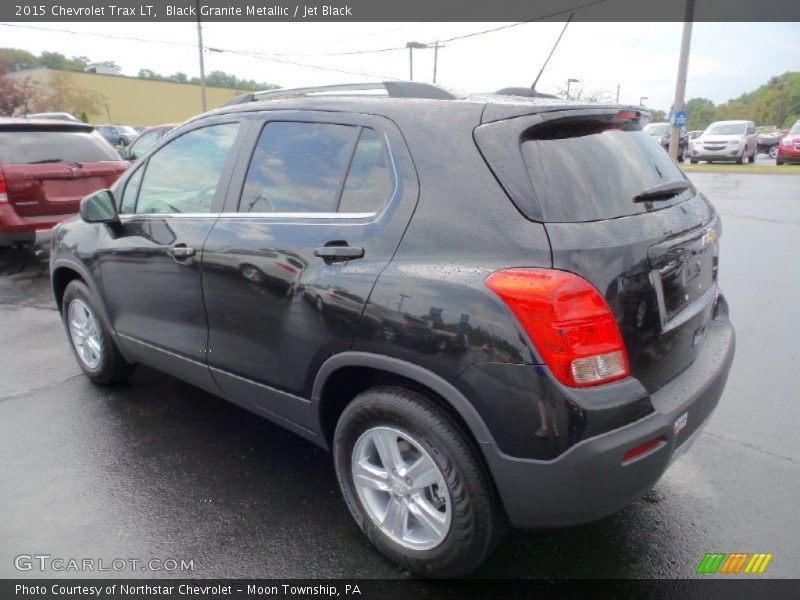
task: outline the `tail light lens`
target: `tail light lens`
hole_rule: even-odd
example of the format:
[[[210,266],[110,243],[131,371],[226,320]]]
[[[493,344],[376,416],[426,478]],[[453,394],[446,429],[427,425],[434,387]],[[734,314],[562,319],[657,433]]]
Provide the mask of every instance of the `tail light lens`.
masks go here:
[[[0,203],[4,203],[8,202],[7,190],[5,177],[2,168],[0,168]]]
[[[593,386],[629,376],[628,356],[616,321],[604,298],[592,284],[579,276],[565,271],[537,268],[514,268],[494,272],[485,279],[486,285],[503,300],[516,316],[556,378],[564,384],[575,387]]]

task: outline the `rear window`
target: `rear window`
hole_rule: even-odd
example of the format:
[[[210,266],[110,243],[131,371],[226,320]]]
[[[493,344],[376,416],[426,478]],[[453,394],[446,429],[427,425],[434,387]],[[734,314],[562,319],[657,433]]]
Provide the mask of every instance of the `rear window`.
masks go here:
[[[52,159],[60,159],[78,162],[120,161],[120,157],[112,147],[97,133],[84,131],[37,131],[18,130],[14,131],[0,131],[0,163],[13,164],[21,164]]]
[[[534,196],[546,222],[580,222],[622,217],[668,207],[694,195],[694,190],[690,189],[670,199],[638,203],[632,201],[635,196],[656,185],[675,180],[685,180],[684,175],[663,149],[645,131],[614,128],[602,125],[572,124],[566,123],[534,128],[533,134],[522,138],[521,151]]]

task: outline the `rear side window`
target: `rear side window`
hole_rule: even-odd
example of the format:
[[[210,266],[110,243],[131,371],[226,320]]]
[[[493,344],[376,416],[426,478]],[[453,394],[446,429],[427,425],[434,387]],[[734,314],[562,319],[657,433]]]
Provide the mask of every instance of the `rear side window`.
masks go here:
[[[118,161],[120,158],[116,151],[96,132],[76,131],[40,131],[17,130],[13,131],[0,131],[0,163],[13,164],[22,164],[53,159],[60,159],[78,162]]]
[[[390,174],[388,154],[385,144],[373,129],[358,126],[323,123],[291,122],[274,122],[264,125],[246,175],[239,206],[239,212],[278,213],[375,213],[390,196],[392,178]]]
[[[535,129],[535,135],[522,139],[521,150],[534,195],[540,206],[545,220],[551,222],[574,222],[600,220],[630,215],[670,206],[695,194],[691,189],[667,201],[660,198],[657,203],[635,203],[632,198],[653,186],[670,181],[685,179],[681,171],[662,148],[645,132],[638,130],[627,130],[605,126],[564,124]]]

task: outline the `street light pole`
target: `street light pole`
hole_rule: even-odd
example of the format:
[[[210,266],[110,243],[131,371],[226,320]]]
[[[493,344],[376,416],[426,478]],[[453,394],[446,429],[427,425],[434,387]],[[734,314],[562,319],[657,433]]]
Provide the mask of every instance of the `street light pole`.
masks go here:
[[[433,76],[433,83],[435,84],[437,81],[437,71],[438,59],[439,41],[437,40],[434,45],[434,53]]]
[[[423,49],[428,48],[427,44],[412,41],[407,43],[406,46],[409,50],[409,80],[413,82],[413,49]]]
[[[683,110],[685,106],[685,95],[692,30],[694,12],[695,0],[686,0],[686,10],[682,38],[674,102],[672,108],[673,120],[668,151],[670,156],[677,161],[680,143],[680,127],[674,124],[674,115],[679,111]]]
[[[201,102],[202,112],[206,112],[207,108],[206,94],[205,73],[204,64],[202,30],[200,18],[200,13],[199,0],[196,0],[196,8],[198,17],[197,22],[198,44],[200,76],[201,94]]]

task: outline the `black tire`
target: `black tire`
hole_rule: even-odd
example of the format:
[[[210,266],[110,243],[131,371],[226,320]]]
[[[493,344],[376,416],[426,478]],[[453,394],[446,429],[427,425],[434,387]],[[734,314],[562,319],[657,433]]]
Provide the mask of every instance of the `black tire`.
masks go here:
[[[698,164],[699,161],[695,159],[690,159],[690,163],[693,164]]]
[[[774,145],[769,147],[768,152],[769,157],[775,159],[777,158],[778,150],[778,145]]]
[[[748,162],[751,164],[755,163],[756,161],[757,150],[754,150],[752,155],[749,157]]]
[[[333,450],[337,476],[344,499],[352,515],[370,542],[388,558],[415,574],[428,577],[452,577],[464,575],[478,566],[496,545],[505,527],[505,520],[499,508],[493,485],[475,450],[456,422],[430,400],[418,393],[399,387],[372,388],[358,395],[346,408],[338,421],[334,437]],[[410,549],[399,544],[384,533],[365,511],[354,485],[351,464],[355,443],[366,430],[380,426],[387,426],[409,434],[421,443],[440,471],[452,501],[450,530],[438,545],[428,550]]]
[[[125,380],[133,373],[135,366],[128,363],[120,353],[109,331],[100,315],[96,299],[85,283],[79,280],[74,280],[67,285],[62,298],[62,318],[66,331],[69,344],[79,365],[88,378],[95,383],[101,385],[111,385]],[[102,341],[102,350],[99,364],[93,368],[86,364],[77,351],[71,337],[68,319],[70,304],[75,300],[81,300],[93,312]]]
[[[743,150],[742,155],[736,158],[736,164],[742,164],[745,162],[746,156],[746,150]]]
[[[783,165],[784,163],[785,162],[779,159],[776,159],[776,165],[779,166]]]

